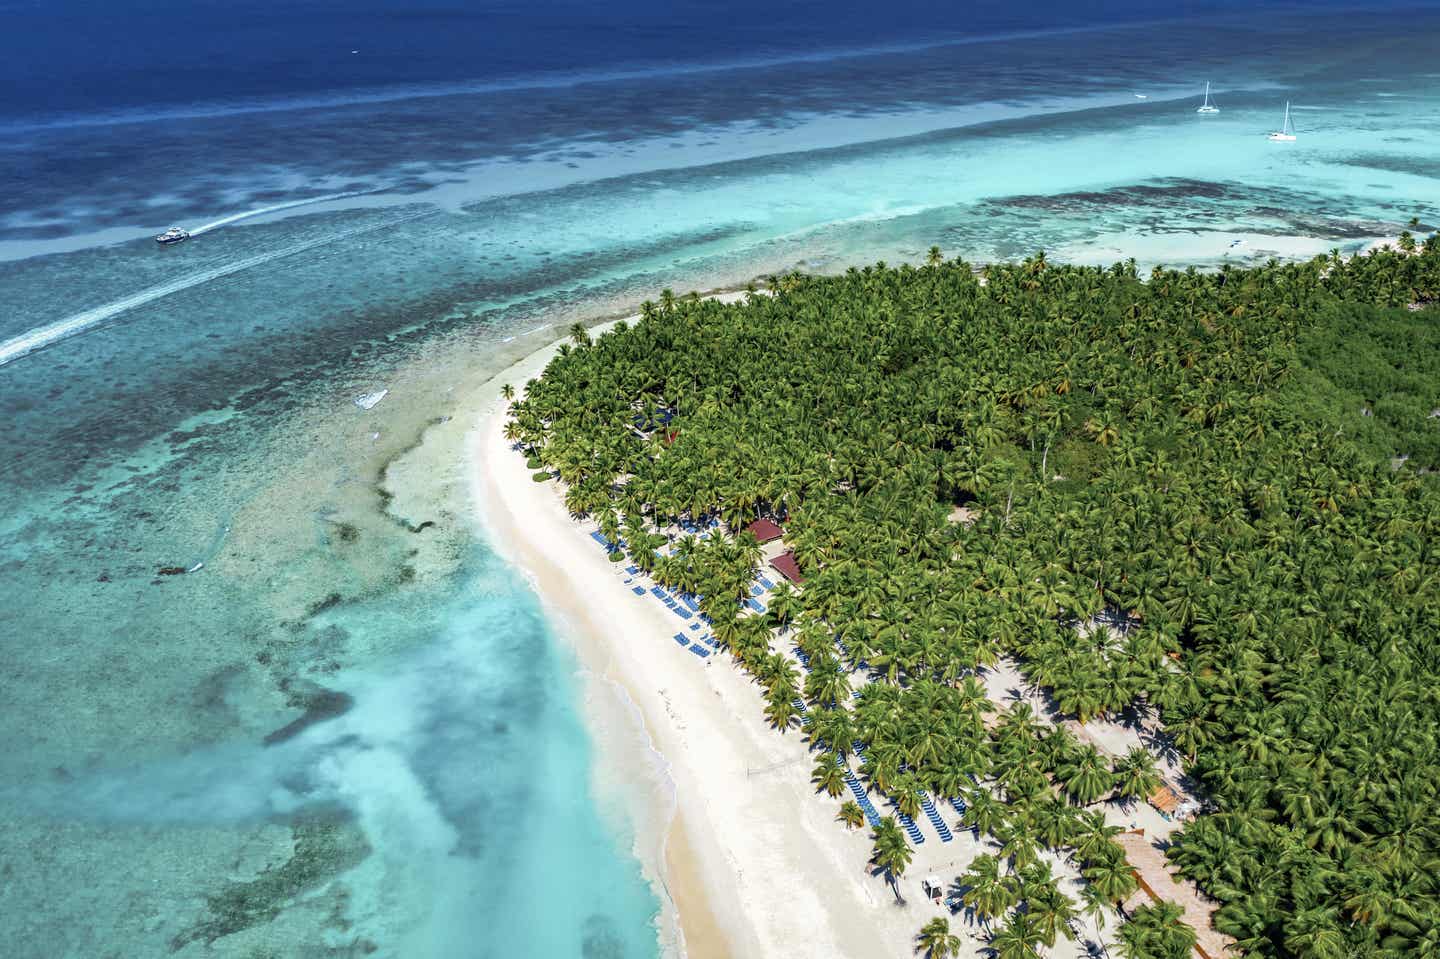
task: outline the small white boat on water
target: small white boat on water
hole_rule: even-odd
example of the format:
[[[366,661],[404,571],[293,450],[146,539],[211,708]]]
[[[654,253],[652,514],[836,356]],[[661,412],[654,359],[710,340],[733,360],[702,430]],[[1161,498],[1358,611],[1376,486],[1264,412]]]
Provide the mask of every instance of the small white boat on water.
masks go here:
[[[155,240],[158,244],[167,245],[178,243],[190,238],[191,233],[179,227],[173,227],[156,236]]]
[[[1207,80],[1205,89],[1204,100],[1202,104],[1196,111],[1199,114],[1217,114],[1221,111],[1217,106],[1212,103],[1210,97],[1210,82]]]
[[[1287,100],[1285,111],[1284,118],[1281,130],[1272,132],[1268,136],[1269,141],[1282,142],[1295,142],[1297,138],[1293,131],[1290,120],[1290,104]]]

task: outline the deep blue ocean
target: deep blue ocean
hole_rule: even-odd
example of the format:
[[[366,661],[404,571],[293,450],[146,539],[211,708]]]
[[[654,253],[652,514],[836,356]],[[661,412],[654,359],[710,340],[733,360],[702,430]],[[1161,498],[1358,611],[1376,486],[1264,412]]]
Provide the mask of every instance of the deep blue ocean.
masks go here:
[[[867,4],[798,0],[786,3],[653,0],[600,3],[571,0],[532,2],[249,2],[242,4],[202,0],[180,8],[160,0],[114,4],[12,0],[3,6],[6,28],[0,47],[6,92],[3,115],[45,122],[100,113],[250,100],[287,100],[450,83],[512,83],[518,80],[624,71],[651,73],[796,57],[832,58],[837,52],[889,45],[921,45],[1009,33],[1124,24],[1146,19],[1189,20],[1200,30],[1208,16],[1255,7],[1241,0],[1164,3],[1130,0],[1018,4],[1004,0],[958,3],[912,0]],[[1333,0],[1263,6],[1297,12],[1356,6]]]
[[[1440,5],[1311,3],[715,2],[48,2],[0,0],[0,544],[0,706],[11,746],[0,760],[0,942],[12,957],[162,956],[652,957],[664,950],[666,895],[652,874],[667,792],[623,706],[588,678],[528,584],[489,549],[464,477],[463,423],[477,411],[476,386],[571,323],[625,311],[664,288],[714,290],[775,272],[920,258],[932,244],[976,262],[1046,250],[1056,260],[1202,266],[1357,250],[1415,218],[1440,223]],[[1289,101],[1298,141],[1267,142]],[[188,242],[161,248],[150,237],[172,225],[191,231]],[[1222,113],[1195,114],[1207,80]],[[370,410],[354,400],[389,390]]]

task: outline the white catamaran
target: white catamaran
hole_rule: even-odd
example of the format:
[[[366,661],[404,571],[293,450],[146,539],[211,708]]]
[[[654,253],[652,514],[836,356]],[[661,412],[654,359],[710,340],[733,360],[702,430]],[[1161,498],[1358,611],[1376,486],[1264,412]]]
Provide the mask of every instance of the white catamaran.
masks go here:
[[[1287,100],[1285,111],[1284,118],[1281,130],[1272,132],[1268,136],[1269,141],[1284,142],[1289,142],[1296,141],[1297,137],[1293,132],[1290,120],[1290,104]]]
[[[1211,103],[1210,96],[1210,82],[1207,81],[1205,90],[1204,101],[1202,105],[1195,111],[1200,114],[1216,114],[1220,112],[1219,107]]]

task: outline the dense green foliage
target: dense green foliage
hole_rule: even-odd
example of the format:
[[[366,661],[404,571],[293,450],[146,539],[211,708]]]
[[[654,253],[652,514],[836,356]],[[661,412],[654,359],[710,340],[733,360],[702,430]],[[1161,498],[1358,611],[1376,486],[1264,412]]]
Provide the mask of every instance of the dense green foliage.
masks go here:
[[[1121,955],[1128,959],[1189,959],[1196,941],[1195,932],[1181,920],[1183,913],[1179,906],[1167,901],[1138,907],[1119,930]]]
[[[1065,931],[1035,849],[1070,847],[1102,899],[1120,898],[1132,882],[1116,845],[1079,807],[1110,795],[1143,795],[1155,775],[1143,755],[1112,763],[1016,706],[997,721],[971,672],[1013,654],[1063,711],[1082,719],[1126,709],[1158,710],[1167,731],[1215,806],[1182,833],[1171,858],[1223,905],[1216,924],[1259,955],[1440,954],[1440,493],[1416,467],[1434,461],[1428,422],[1417,419],[1436,359],[1404,350],[1404,329],[1433,345],[1438,311],[1404,309],[1440,299],[1440,252],[1433,241],[1414,257],[1396,253],[1208,273],[1055,267],[1040,257],[975,273],[963,262],[858,270],[830,279],[788,275],[741,307],[667,297],[636,323],[590,341],[581,330],[514,407],[509,436],[560,474],[572,512],[590,515],[662,581],[702,594],[717,635],[767,688],[771,723],[792,726],[796,694],[809,700],[813,743],[841,755],[863,740],[867,779],[905,807],[923,789],[946,797],[967,790],[973,824],[995,835],[1010,871],[982,879],[999,915],[1025,895],[1030,908],[1011,913],[990,945],[1017,956]],[[806,586],[778,592],[764,617],[736,612],[760,555],[749,536],[681,539],[671,556],[656,557],[657,527],[717,513],[733,528],[762,513],[783,518]],[[771,645],[780,626],[811,660],[805,679]],[[851,709],[852,668],[863,664],[869,682]],[[979,512],[972,525],[951,521],[961,502]],[[1357,409],[1369,403],[1375,423],[1357,428]],[[968,779],[988,780],[1004,804]]]
[[[1315,420],[1333,422],[1374,458],[1409,457],[1412,466],[1433,470],[1440,469],[1440,326],[1432,313],[1351,305],[1329,307],[1330,314],[1300,337],[1301,369],[1294,382],[1297,401],[1314,404],[1309,412]]]

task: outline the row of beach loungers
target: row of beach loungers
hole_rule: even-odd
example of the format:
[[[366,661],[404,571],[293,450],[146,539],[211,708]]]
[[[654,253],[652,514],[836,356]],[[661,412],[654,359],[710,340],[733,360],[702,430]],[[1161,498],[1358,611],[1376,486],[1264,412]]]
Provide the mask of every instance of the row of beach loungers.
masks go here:
[[[708,658],[712,651],[710,647],[714,645],[713,636],[707,635],[698,639],[689,637],[682,633],[676,633],[673,638],[677,644],[693,653],[702,659]],[[692,629],[698,628],[692,625]]]
[[[917,845],[922,844],[925,840],[924,834],[910,817],[900,811],[897,806],[895,810],[895,817],[897,821],[909,836],[912,842]],[[863,741],[857,738],[852,743],[852,748],[858,757],[863,761],[865,757],[865,747]],[[894,800],[890,801],[894,806]]]
[[[683,620],[698,618],[708,623],[708,618],[699,612],[698,604],[693,596],[683,595],[678,599],[657,585],[650,588],[649,592],[659,599],[673,612]],[[716,644],[712,634],[706,633],[702,636],[688,636],[684,633],[677,633],[672,637],[678,645],[687,649],[701,659],[708,659]],[[645,587],[634,582],[641,571],[637,566],[631,565],[626,567],[627,578],[625,582],[636,596],[643,597],[647,591]],[[590,536],[608,550],[610,544],[599,532],[592,532]],[[695,632],[701,632],[701,622],[691,622],[688,629]]]
[[[657,584],[647,590],[680,618],[687,620],[697,617],[708,623],[708,618],[703,616],[695,597],[687,594],[673,595]],[[845,780],[870,825],[877,826],[881,818],[864,786],[840,756],[835,759],[845,770]],[[702,659],[708,659],[716,645],[712,634],[697,638],[682,633],[674,633],[673,641]],[[942,842],[951,842],[955,836],[928,795],[922,798],[922,809]],[[743,605],[762,615],[767,608],[757,600],[775,586],[774,582],[760,574]],[[895,817],[915,845],[925,842],[925,836],[915,821],[896,808]],[[625,581],[635,595],[643,597],[647,591],[644,586],[634,583],[641,570],[630,564],[625,571],[630,578]],[[613,544],[596,530],[589,535],[608,553],[624,546]],[[792,703],[801,717],[802,725],[807,725],[810,720],[803,698],[798,698]],[[796,646],[793,651],[804,669],[809,670],[809,656]],[[857,756],[864,760],[864,743],[857,739],[851,744]],[[957,797],[948,801],[962,816],[966,808],[963,801]],[[683,522],[680,528],[691,533],[700,533],[702,528]],[[690,631],[701,631],[699,622],[690,624]],[[707,531],[718,526],[718,521],[713,521],[703,529]],[[848,651],[837,641],[841,654],[848,656]],[[853,694],[857,701],[862,694],[857,690]]]

